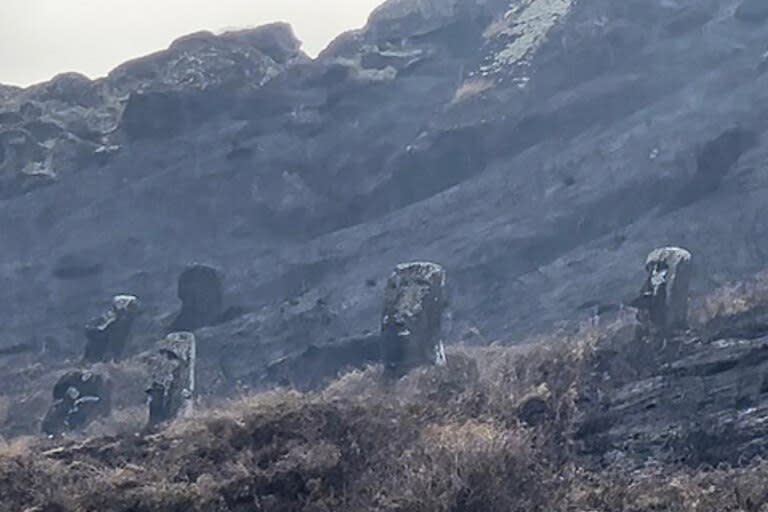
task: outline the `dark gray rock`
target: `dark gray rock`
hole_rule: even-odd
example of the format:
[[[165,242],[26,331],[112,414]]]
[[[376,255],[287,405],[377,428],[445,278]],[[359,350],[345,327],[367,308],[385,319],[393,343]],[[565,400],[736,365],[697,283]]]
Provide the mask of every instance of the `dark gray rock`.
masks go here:
[[[0,199],[10,197],[19,193],[28,191],[51,182],[55,179],[55,174],[50,167],[50,163],[46,159],[47,151],[28,131],[18,128],[0,132]]]
[[[148,138],[165,138],[177,134],[188,125],[186,113],[188,107],[181,96],[170,92],[136,92],[129,95],[121,120],[121,127],[129,138],[135,139]]]
[[[736,9],[735,14],[736,18],[742,21],[754,23],[762,23],[768,20],[768,6],[766,3],[759,0],[743,0]]]
[[[12,111],[4,111],[0,113],[0,126],[5,127],[12,127],[20,124],[24,122],[24,118],[18,112]]]
[[[89,362],[96,362],[117,361],[121,358],[130,339],[133,324],[140,311],[140,305],[137,297],[130,295],[118,295],[113,298],[111,308],[105,313],[88,324],[85,329],[86,343],[83,360]]]
[[[576,436],[580,450],[600,463],[606,463],[620,454],[635,466],[650,461],[687,464],[692,466],[745,463],[766,453],[765,423],[768,418],[765,375],[768,368],[768,338],[727,338],[708,341],[692,336],[675,337],[664,344],[647,337],[639,342],[633,335],[604,340],[599,346],[592,371],[592,384],[586,385],[578,401],[584,412]]]
[[[55,278],[65,280],[73,280],[86,278],[100,274],[103,270],[103,264],[93,259],[86,254],[71,253],[64,255],[57,260],[52,270],[52,274]]]
[[[42,422],[42,432],[49,435],[58,435],[72,431],[81,430],[96,418],[109,415],[111,411],[111,385],[108,379],[101,375],[88,371],[77,371],[68,372],[59,378],[53,389],[53,402]]]
[[[69,105],[86,107],[90,108],[97,107],[101,101],[99,97],[98,85],[87,77],[77,73],[65,73],[56,76],[50,81],[39,86],[35,92],[36,99],[43,102],[54,101],[61,102]]]

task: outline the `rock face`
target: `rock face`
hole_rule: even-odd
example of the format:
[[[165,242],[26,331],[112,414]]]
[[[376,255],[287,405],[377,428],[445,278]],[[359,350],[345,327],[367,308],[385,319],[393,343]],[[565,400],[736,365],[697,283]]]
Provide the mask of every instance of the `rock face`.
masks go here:
[[[663,343],[648,337],[638,340],[631,329],[623,334],[607,339],[598,345],[590,382],[586,383],[581,403],[587,413],[576,436],[582,451],[601,463],[616,462],[624,459],[633,466],[651,460],[667,463],[684,463],[696,467],[702,464],[737,463],[746,462],[766,452],[765,422],[768,417],[765,374],[768,369],[768,338],[759,334],[755,337],[721,338],[708,340],[692,335],[673,337]],[[750,323],[757,334],[766,320],[763,316]]]
[[[225,296],[245,309],[235,320],[199,329],[201,365],[221,386],[261,384],[266,367],[288,355],[361,337],[380,320],[382,284],[377,276],[402,261],[439,261],[450,275],[454,339],[475,331],[485,339],[514,344],[559,322],[584,321],[592,304],[619,306],[634,294],[645,275],[636,260],[655,248],[679,243],[696,255],[697,279],[690,284],[693,296],[757,272],[768,262],[767,174],[759,171],[768,154],[768,73],[762,73],[768,29],[744,0],[569,1],[565,0],[387,1],[361,30],[342,35],[314,61],[305,57],[287,26],[275,26],[227,35],[194,34],[162,52],[133,61],[90,83],[70,74],[27,89],[0,88],[0,133],[4,133],[0,179],[0,280],[2,284],[0,349],[53,338],[61,353],[40,356],[44,365],[81,352],[81,321],[102,312],[101,298],[127,289],[141,297],[149,312],[135,347],[144,348],[167,333],[168,319],[178,308],[173,284],[190,258],[226,270]],[[322,297],[300,311],[284,307],[296,298]],[[87,265],[58,265],[69,254],[86,255]],[[3,357],[0,364],[14,366],[16,359]]]
[[[743,0],[741,4],[736,8],[735,16],[742,21],[754,23],[762,23],[768,21],[768,7],[765,3],[758,0]]]
[[[221,317],[224,310],[223,303],[223,287],[221,274],[217,269],[204,265],[193,265],[184,270],[178,280],[177,294],[182,303],[182,309],[172,325],[172,331],[192,331],[198,328],[215,324]]]
[[[653,330],[664,335],[674,330],[685,329],[688,325],[688,308],[690,288],[692,273],[692,256],[687,250],[674,247],[667,247],[654,250],[648,255],[645,266],[648,276],[642,289],[638,305],[645,316],[645,320]]]
[[[53,390],[53,401],[42,423],[42,432],[51,435],[57,435],[71,431],[80,430],[97,417],[109,415],[111,408],[111,386],[108,380],[101,375],[86,371],[71,371],[62,376],[56,383]]]
[[[150,428],[172,419],[180,415],[186,415],[192,412],[194,405],[195,388],[196,348],[196,340],[193,333],[177,332],[168,335],[146,359],[149,369],[150,381],[146,389],[148,397],[148,424]]]
[[[415,366],[426,364],[445,364],[445,356],[441,336],[441,323],[445,305],[445,294],[446,274],[444,269],[437,264],[417,262],[398,265],[388,280],[385,291],[380,340],[383,361],[387,368],[397,372],[403,372]]]
[[[132,295],[120,295],[113,297],[111,309],[87,325],[85,331],[87,340],[83,360],[89,362],[97,362],[116,361],[121,358],[131,335],[132,326],[140,310],[140,304],[138,298]]]
[[[17,191],[26,191],[52,180],[55,176],[48,167],[46,160],[46,149],[32,135],[29,131],[19,128],[14,128],[4,131],[0,131],[0,197],[11,195]]]

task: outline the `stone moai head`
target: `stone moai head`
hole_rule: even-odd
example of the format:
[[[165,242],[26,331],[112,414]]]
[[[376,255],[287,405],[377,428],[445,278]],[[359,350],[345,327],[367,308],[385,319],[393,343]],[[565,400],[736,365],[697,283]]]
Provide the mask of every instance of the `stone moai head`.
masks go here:
[[[196,264],[186,268],[179,277],[177,294],[182,303],[182,309],[174,322],[172,329],[176,331],[192,331],[205,326],[213,325],[221,317],[223,310],[223,282],[221,274],[217,269],[209,266]]]
[[[53,389],[53,401],[42,423],[42,432],[51,435],[56,435],[83,428],[98,417],[109,415],[111,408],[111,386],[108,380],[101,375],[87,371],[71,371],[60,377]]]
[[[432,263],[418,262],[398,265],[388,280],[385,292],[381,329],[382,358],[387,368],[405,371],[412,367],[427,364],[441,364],[445,361],[441,338],[441,321],[446,301],[446,274],[442,266]]]
[[[87,341],[83,360],[90,362],[97,362],[116,361],[121,357],[130,336],[133,323],[140,312],[140,303],[137,297],[132,295],[118,295],[113,298],[111,308],[101,316],[87,324],[85,330]]]
[[[684,249],[675,247],[665,247],[653,251],[648,255],[645,265],[648,275],[642,291],[641,303],[648,316],[648,320],[655,329],[666,334],[671,330],[688,328],[688,303],[692,270],[692,257],[690,252]]]
[[[194,402],[195,388],[196,340],[194,334],[187,332],[177,332],[168,335],[147,358],[150,378],[146,391],[148,396],[149,414],[149,428],[182,415],[187,415],[192,412]]]

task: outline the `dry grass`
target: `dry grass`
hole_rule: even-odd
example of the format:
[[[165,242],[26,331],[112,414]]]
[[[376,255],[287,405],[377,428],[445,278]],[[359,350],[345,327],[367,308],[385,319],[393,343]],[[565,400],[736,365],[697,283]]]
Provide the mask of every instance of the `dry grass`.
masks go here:
[[[678,511],[683,512],[760,511],[768,502],[768,463],[758,462],[747,468],[701,471],[665,468],[633,473],[617,470],[591,471],[581,468],[566,439],[578,408],[575,396],[596,344],[612,331],[587,328],[575,335],[517,348],[461,349],[451,354],[449,368],[420,368],[397,382],[386,382],[379,367],[349,373],[320,393],[305,394],[283,389],[241,398],[174,424],[162,434],[146,437],[126,435],[91,440],[54,449],[27,439],[0,445],[0,510],[28,510],[125,512],[186,511],[410,511],[475,512],[498,511]],[[522,423],[515,410],[520,401],[545,385],[553,416],[548,423],[534,427]]]
[[[458,104],[474,98],[491,89],[494,87],[494,83],[493,79],[482,77],[473,77],[464,81],[457,89],[452,100],[452,104]]]
[[[691,317],[692,324],[709,338],[741,336],[749,338],[762,335],[768,331],[768,269],[745,281],[726,284],[695,303]]]
[[[571,394],[578,378],[580,365],[587,361],[594,334],[585,332],[577,338],[520,349],[461,349],[452,353],[447,368],[420,368],[397,382],[386,381],[379,366],[346,374],[322,392],[305,394],[285,389],[239,398],[214,409],[199,411],[195,417],[177,422],[161,434],[145,437],[132,434],[126,419],[92,425],[92,433],[110,435],[48,451],[43,445],[16,444],[0,449],[0,510],[20,510],[37,505],[45,510],[154,511],[324,510],[439,511],[534,510],[557,494],[559,465],[568,451],[559,433],[570,420],[574,407]],[[515,413],[519,400],[544,383],[550,391],[547,397],[558,417],[546,427],[527,427]]]
[[[588,470],[570,441],[581,412],[579,396],[590,377],[596,353],[605,339],[613,339],[627,326],[620,322],[601,328],[586,326],[576,334],[559,333],[522,347],[457,348],[451,352],[448,367],[419,368],[396,382],[387,380],[379,366],[348,373],[322,391],[313,393],[280,390],[238,398],[175,423],[159,435],[137,436],[130,427],[133,415],[93,426],[92,433],[104,436],[58,448],[28,439],[0,443],[0,512],[24,510],[126,512],[354,511],[445,512],[528,511],[564,512],[589,511],[758,512],[768,510],[768,462],[758,461],[747,467],[706,469],[657,466],[635,472],[622,467]],[[701,318],[740,314],[766,302],[763,275],[752,284],[717,292]],[[532,396],[547,404],[547,421],[530,424],[521,415],[522,407]]]
[[[768,271],[763,271],[746,281],[727,284],[709,294],[695,310],[695,319],[698,324],[703,325],[718,318],[732,317],[757,310],[763,310],[768,308]]]

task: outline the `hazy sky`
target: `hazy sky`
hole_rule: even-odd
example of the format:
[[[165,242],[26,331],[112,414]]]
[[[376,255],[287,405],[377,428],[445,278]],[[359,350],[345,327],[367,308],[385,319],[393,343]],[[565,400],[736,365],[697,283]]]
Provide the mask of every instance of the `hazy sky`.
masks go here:
[[[214,31],[251,27],[274,21],[287,21],[292,24],[297,35],[304,43],[304,50],[313,55],[323,48],[332,38],[346,30],[363,26],[369,13],[384,0],[0,0],[0,83],[26,85],[46,80],[60,72],[77,71],[92,77],[103,76],[110,70],[126,60],[167,47],[171,41],[182,35],[203,29]]]

